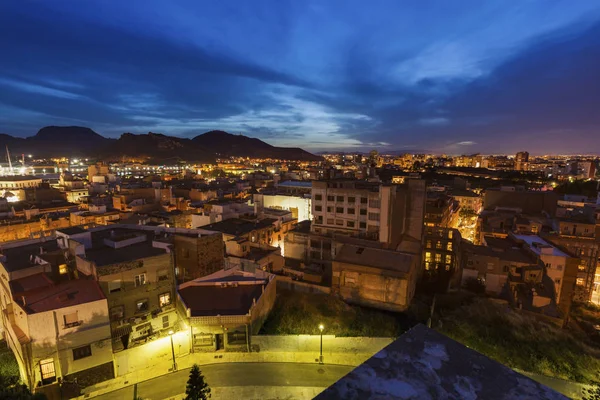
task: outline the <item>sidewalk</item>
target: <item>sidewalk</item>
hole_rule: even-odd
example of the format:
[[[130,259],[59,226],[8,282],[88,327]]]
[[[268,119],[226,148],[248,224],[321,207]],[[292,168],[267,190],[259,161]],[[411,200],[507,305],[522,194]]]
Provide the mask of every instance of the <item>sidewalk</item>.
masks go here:
[[[265,352],[245,353],[224,352],[220,353],[198,353],[188,354],[176,357],[177,369],[182,370],[190,368],[194,364],[203,365],[221,363],[254,363],[258,362],[291,363],[318,363],[319,354],[314,352]],[[100,395],[164,375],[172,372],[172,359],[162,361],[158,364],[126,374],[111,380],[87,387],[82,390],[83,395],[77,398],[82,399]],[[350,354],[346,353],[330,353],[324,352],[324,364],[330,364],[356,366],[371,357],[373,353]],[[217,388],[219,392],[227,388]]]
[[[232,386],[230,387],[219,387],[211,388],[211,399],[214,400],[226,399],[267,400],[311,399],[315,397],[325,389],[321,387],[301,387],[293,386],[275,387],[253,386]],[[169,400],[183,400],[187,396],[184,393],[167,398]]]

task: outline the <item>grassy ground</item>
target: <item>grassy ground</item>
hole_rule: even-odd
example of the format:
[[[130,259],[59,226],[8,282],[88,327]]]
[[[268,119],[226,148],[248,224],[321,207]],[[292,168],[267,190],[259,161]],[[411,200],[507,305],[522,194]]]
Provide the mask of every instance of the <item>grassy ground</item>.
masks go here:
[[[0,339],[0,376],[7,377],[19,377],[19,371],[17,362],[12,352],[8,347],[6,341]]]
[[[442,313],[438,330],[456,340],[507,366],[545,375],[585,383],[596,381],[600,373],[600,349],[586,338],[587,337],[571,330],[564,329],[542,322],[484,298],[474,298],[472,302]]]
[[[333,296],[318,294],[311,294],[287,291],[279,291],[277,297],[274,308],[261,330],[261,334],[319,334],[318,325],[324,324],[326,333],[342,336],[397,337],[409,327],[405,316],[401,314],[381,311],[347,304]]]

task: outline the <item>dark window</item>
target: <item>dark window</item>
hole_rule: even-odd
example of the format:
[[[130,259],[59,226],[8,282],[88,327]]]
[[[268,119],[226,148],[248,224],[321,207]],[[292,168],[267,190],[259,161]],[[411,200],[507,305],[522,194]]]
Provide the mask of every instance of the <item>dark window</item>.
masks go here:
[[[231,345],[247,344],[246,343],[246,334],[242,332],[231,332],[227,333],[227,343]]]
[[[367,215],[367,210],[365,209],[360,209],[360,215]]]
[[[166,315],[162,317],[163,328],[168,328],[169,324],[169,317],[170,316]]]
[[[315,200],[317,201],[321,201],[322,199],[322,195],[320,194],[316,194],[315,196]]]
[[[360,200],[361,204],[367,204],[368,200],[367,198],[361,198]]]
[[[315,211],[320,211],[318,212],[322,211],[322,206],[318,205],[315,206]]]
[[[327,196],[327,200],[330,201],[334,201],[335,199],[335,197],[333,196]]]
[[[348,203],[355,203],[356,199],[355,197],[348,197]]]
[[[344,208],[342,207],[336,207],[336,213],[344,213]]]
[[[366,222],[360,222],[359,228],[360,227],[362,229],[366,229]]]
[[[342,202],[344,201],[344,197],[342,196],[337,196],[337,197],[336,201],[338,202]]]
[[[157,280],[160,281],[164,281],[169,279],[168,270],[159,270],[157,273]]]
[[[74,360],[78,360],[92,355],[91,347],[92,346],[89,345],[85,346],[73,349],[73,358]]]
[[[332,212],[333,208],[334,207],[328,206],[327,208],[327,212]]]
[[[148,304],[148,300],[146,299],[142,300],[140,300],[136,302],[136,312],[143,312],[147,311],[149,306]]]
[[[355,209],[353,208],[348,208],[347,211],[348,214],[354,215],[355,213]]]
[[[124,317],[124,306],[120,306],[112,307],[110,311],[110,319],[113,321],[118,321],[123,319]]]
[[[355,224],[355,222],[353,221],[347,221],[347,227],[352,228],[354,228]]]

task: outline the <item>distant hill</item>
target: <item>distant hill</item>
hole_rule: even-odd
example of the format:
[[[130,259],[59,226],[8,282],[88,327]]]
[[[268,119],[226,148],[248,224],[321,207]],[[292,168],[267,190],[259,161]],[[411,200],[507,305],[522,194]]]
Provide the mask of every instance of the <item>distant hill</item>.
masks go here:
[[[0,134],[0,152],[7,144],[12,154],[33,154],[37,157],[74,156],[87,156],[96,158],[116,160],[124,156],[149,158],[156,161],[183,160],[194,162],[212,162],[218,157],[236,156],[243,157],[276,158],[307,161],[312,160],[321,160],[320,156],[314,155],[298,148],[285,148],[272,146],[258,139],[239,135],[233,135],[223,131],[211,131],[191,139],[174,137],[158,133],[139,134],[125,133],[118,139],[105,138],[89,128],[73,126],[66,127],[48,126],[39,130],[36,135],[26,138],[15,137],[5,134]]]
[[[219,156],[227,156],[242,157],[251,156],[259,158],[274,158],[295,160],[308,161],[317,161],[322,159],[322,158],[299,148],[290,148],[276,147],[264,142],[259,139],[240,135],[234,135],[223,131],[213,130],[195,137],[191,140],[196,145],[202,148],[209,149]]]

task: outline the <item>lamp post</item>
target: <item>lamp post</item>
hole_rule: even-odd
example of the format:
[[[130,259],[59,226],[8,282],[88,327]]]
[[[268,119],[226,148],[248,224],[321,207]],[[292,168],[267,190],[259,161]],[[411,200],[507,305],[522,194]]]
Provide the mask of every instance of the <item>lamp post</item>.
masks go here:
[[[322,364],[323,364],[323,335],[324,325],[322,324],[319,325],[320,335],[320,352],[319,363]]]
[[[174,346],[173,341],[173,337],[174,331],[172,330],[171,329],[168,333],[170,338],[172,353],[173,367],[173,371],[176,371],[177,369],[177,365],[175,359]]]

